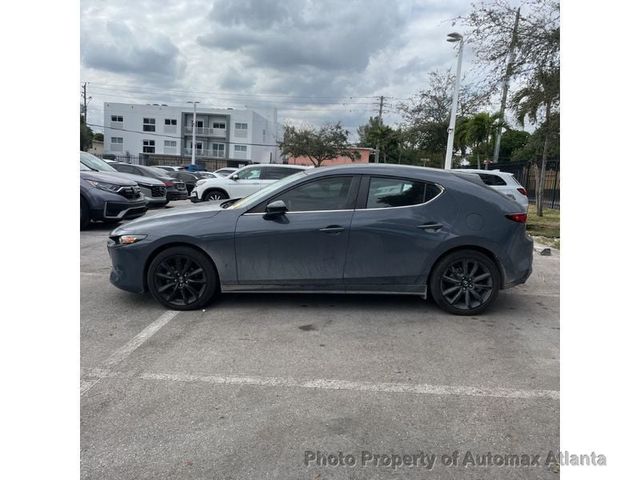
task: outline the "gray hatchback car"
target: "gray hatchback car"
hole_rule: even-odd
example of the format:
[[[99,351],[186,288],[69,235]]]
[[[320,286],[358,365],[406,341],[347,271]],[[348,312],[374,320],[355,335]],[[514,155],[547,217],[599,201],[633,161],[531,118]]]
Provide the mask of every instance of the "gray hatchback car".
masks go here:
[[[531,273],[533,243],[526,231],[526,214],[516,202],[462,174],[412,166],[353,164],[307,170],[286,178],[241,200],[229,199],[218,205],[207,205],[133,221],[111,232],[108,247],[112,262],[111,283],[125,290],[141,293],[148,291],[164,306],[178,310],[201,308],[220,292],[302,292],[413,294],[432,297],[441,308],[454,314],[473,315],[482,312],[494,301],[500,290],[525,282]]]

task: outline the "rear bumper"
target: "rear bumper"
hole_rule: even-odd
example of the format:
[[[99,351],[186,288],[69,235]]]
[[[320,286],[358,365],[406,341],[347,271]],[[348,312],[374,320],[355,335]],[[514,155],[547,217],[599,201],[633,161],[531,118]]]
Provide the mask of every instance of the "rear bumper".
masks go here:
[[[180,191],[176,190],[174,191],[167,191],[167,199],[171,201],[178,200],[185,200],[190,197],[186,190]]]
[[[526,282],[532,272],[533,256],[533,249],[534,243],[532,238],[525,232],[522,236],[518,235],[509,248],[507,257],[502,259],[503,273],[503,288],[509,288]]]

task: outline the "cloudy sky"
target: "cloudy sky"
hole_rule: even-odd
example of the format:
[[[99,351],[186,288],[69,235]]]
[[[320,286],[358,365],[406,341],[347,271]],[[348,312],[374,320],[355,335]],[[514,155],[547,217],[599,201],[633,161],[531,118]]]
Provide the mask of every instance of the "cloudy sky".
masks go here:
[[[456,52],[445,40],[453,17],[467,13],[470,8],[470,0],[137,0],[81,0],[81,82],[88,82],[88,95],[92,96],[88,111],[89,124],[102,125],[103,102],[184,104],[194,98],[206,107],[276,107],[282,123],[319,125],[326,122],[341,121],[352,133],[377,111],[378,95],[386,96],[384,119],[391,124],[398,122],[397,105],[424,87],[427,73],[432,70],[454,68]],[[474,53],[465,48],[465,68],[469,67]]]

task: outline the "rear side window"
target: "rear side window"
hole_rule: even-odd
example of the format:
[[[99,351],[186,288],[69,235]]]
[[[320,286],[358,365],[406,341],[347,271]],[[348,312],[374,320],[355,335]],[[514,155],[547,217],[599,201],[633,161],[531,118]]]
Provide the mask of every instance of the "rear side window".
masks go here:
[[[497,175],[487,174],[479,174],[480,177],[485,184],[485,185],[492,186],[502,186],[506,185],[506,183],[504,179]]]
[[[291,168],[274,167],[270,168],[263,168],[261,174],[261,179],[266,180],[279,180],[286,177],[298,172],[299,170]]]
[[[424,203],[436,197],[441,191],[439,187],[433,184],[406,179],[389,178],[379,177],[371,177],[367,197],[366,208],[383,208],[409,206]]]

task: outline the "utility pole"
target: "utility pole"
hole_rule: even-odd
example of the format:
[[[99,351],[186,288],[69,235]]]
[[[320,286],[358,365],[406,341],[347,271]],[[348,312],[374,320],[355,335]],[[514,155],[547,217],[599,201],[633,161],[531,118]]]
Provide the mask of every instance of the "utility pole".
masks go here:
[[[516,12],[516,16],[511,40],[509,50],[506,71],[503,83],[502,95],[498,119],[499,123],[496,129],[495,145],[494,150],[493,161],[498,162],[499,158],[501,138],[502,134],[502,125],[504,122],[504,117],[510,80],[512,73],[515,54],[515,48],[517,44],[517,34],[520,17],[520,8],[518,8]]]
[[[196,105],[201,102],[197,101],[189,101],[186,103],[192,103],[193,105],[192,133],[191,164],[194,165],[196,164],[195,158],[196,144]]]
[[[460,82],[462,62],[464,41],[463,36],[457,33],[449,33],[447,41],[453,43],[459,42],[459,50],[456,76],[452,101],[451,114],[448,130],[448,137],[444,169],[452,169],[452,159],[455,130]]]
[[[380,133],[382,125],[382,114],[383,110],[384,96],[381,95],[380,98],[379,109],[378,122],[379,132],[377,133]],[[376,147],[375,156],[375,163],[379,163],[380,149],[380,139],[378,134],[378,139]]]
[[[87,95],[86,90],[87,82],[83,82],[83,114],[85,123],[86,125],[87,119]]]

